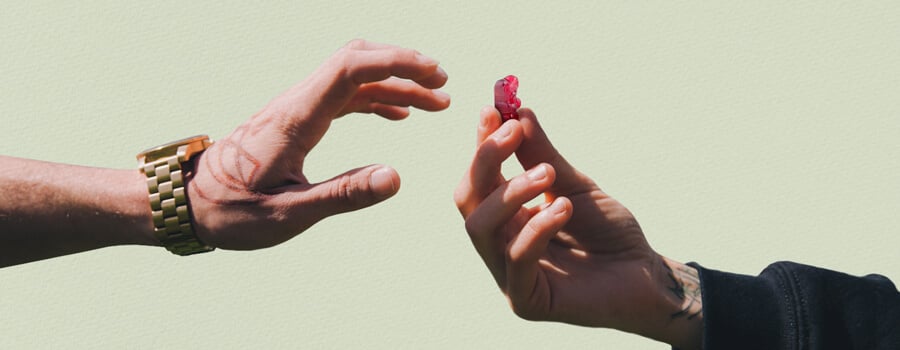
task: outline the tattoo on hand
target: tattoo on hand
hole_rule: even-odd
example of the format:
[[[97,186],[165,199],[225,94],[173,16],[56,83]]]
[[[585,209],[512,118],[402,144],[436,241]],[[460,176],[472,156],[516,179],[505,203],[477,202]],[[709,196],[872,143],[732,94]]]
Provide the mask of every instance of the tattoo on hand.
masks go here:
[[[251,133],[259,131],[251,129],[250,121],[240,126],[229,136],[217,142],[216,147],[207,150],[209,155],[202,158],[207,171],[212,176],[213,180],[232,193],[238,194],[237,198],[213,198],[207,194],[198,182],[191,185],[199,196],[219,205],[258,205],[260,195],[249,189],[261,166],[261,162],[243,147],[243,140],[249,129]],[[251,122],[258,117],[254,116]],[[213,157],[211,153],[216,153]]]
[[[677,299],[682,301],[681,309],[670,315],[672,319],[684,317],[689,320],[702,316],[702,299],[698,272],[695,268],[685,265],[679,264],[673,269],[663,260],[662,265],[666,270],[667,276],[672,285],[667,286],[668,290],[674,294]]]

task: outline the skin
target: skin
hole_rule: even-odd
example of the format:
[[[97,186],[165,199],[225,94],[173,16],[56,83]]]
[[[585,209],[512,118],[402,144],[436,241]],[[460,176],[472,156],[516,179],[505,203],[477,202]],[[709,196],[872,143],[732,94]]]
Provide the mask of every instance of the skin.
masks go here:
[[[657,254],[649,245],[635,217],[620,203],[602,191],[593,180],[573,167],[553,146],[530,109],[519,109],[520,119],[501,122],[499,112],[490,106],[482,109],[477,134],[478,146],[472,163],[454,194],[456,204],[465,221],[465,227],[475,248],[484,261],[515,314],[526,320],[554,321],[593,327],[608,327],[638,334],[665,342],[682,349],[699,349],[702,336],[702,305],[696,269]],[[514,154],[526,172],[507,180],[500,172],[502,162]],[[530,208],[523,206],[543,193],[545,204]]]
[[[684,349],[700,348],[702,311],[699,283],[694,269],[657,254],[649,247],[636,220],[626,208],[603,192],[591,179],[576,170],[554,149],[531,110],[519,109],[520,119],[501,124],[497,109],[485,108],[477,134],[479,146],[471,166],[457,190],[454,198],[466,221],[466,231],[517,315],[528,320],[549,320],[596,327],[611,327],[657,339]],[[396,194],[400,184],[399,175],[390,166],[374,165],[355,169],[315,184],[305,177],[303,163],[335,119],[350,113],[373,113],[394,121],[407,117],[411,107],[435,112],[449,107],[449,96],[436,90],[445,84],[447,76],[437,62],[412,50],[357,40],[339,50],[309,77],[280,96],[187,165],[187,187],[197,236],[209,245],[225,249],[249,250],[273,246],[292,238],[326,217],[371,206]],[[0,156],[0,267],[121,244],[159,245],[152,230],[145,178],[135,170],[93,168]],[[515,153],[527,173],[506,180],[500,172],[502,161]],[[522,205],[543,192],[546,204],[530,209]]]
[[[392,196],[399,190],[400,178],[395,169],[382,165],[372,165],[351,170],[322,182],[311,182],[304,174],[304,160],[326,133],[333,119],[352,113],[376,114],[390,120],[401,120],[408,116],[410,107],[431,111],[445,110],[450,104],[450,96],[437,90],[446,83],[448,77],[435,60],[409,49],[355,39],[339,50],[307,78],[274,99],[259,112],[192,161],[186,184],[195,230],[203,242],[222,249],[248,250],[269,247],[288,240],[326,217],[371,206]],[[145,178],[136,170],[100,169],[0,156],[0,191],[4,199],[0,204],[0,266],[7,266],[110,246],[127,244],[160,245],[153,233]]]

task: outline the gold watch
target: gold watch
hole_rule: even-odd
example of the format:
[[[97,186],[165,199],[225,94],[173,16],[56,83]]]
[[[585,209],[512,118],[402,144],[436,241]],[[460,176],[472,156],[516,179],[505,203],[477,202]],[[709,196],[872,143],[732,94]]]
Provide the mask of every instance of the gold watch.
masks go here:
[[[211,251],[215,249],[199,240],[195,233],[192,223],[192,218],[189,208],[182,166],[192,158],[207,149],[213,142],[205,135],[198,135],[159,146],[146,150],[138,154],[139,169],[147,178],[147,182],[155,235],[166,248],[173,253],[182,256]]]

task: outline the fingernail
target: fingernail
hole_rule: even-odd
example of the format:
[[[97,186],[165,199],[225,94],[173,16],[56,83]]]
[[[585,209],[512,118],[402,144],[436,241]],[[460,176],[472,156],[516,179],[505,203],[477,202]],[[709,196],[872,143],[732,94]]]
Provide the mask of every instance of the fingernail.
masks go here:
[[[385,197],[391,195],[396,192],[396,187],[393,181],[392,170],[385,167],[379,169],[374,171],[370,174],[369,180],[372,191],[379,197]]]
[[[438,90],[432,90],[432,93],[437,97],[442,100],[448,100],[450,99],[450,95],[445,92]]]
[[[547,175],[546,165],[539,165],[539,166],[529,171],[526,175],[530,180],[537,181],[544,179]]]
[[[564,212],[565,212],[566,207],[561,199],[557,198],[557,200],[556,198],[548,209],[551,213],[556,214],[560,214]]]
[[[484,105],[479,113],[479,125],[483,127],[489,126],[491,120],[494,119],[492,113],[496,110],[493,105]],[[485,119],[484,115],[491,115]]]
[[[506,138],[511,135],[511,123],[504,123],[492,136],[495,140],[500,141]]]
[[[424,65],[437,65],[439,62],[427,56],[420,54],[422,53],[416,53],[416,58],[418,62]]]

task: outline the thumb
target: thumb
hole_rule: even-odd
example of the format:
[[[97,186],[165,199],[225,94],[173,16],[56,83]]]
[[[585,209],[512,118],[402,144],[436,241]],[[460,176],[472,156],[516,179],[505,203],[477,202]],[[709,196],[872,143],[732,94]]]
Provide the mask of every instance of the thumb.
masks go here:
[[[374,205],[396,194],[399,188],[400,180],[398,173],[392,167],[381,165],[370,165],[370,166],[354,169],[318,184],[314,184],[304,192],[298,209],[302,210],[304,215],[312,215],[317,221],[333,215],[353,211]]]

